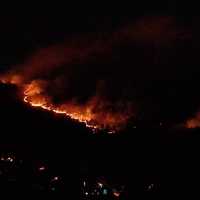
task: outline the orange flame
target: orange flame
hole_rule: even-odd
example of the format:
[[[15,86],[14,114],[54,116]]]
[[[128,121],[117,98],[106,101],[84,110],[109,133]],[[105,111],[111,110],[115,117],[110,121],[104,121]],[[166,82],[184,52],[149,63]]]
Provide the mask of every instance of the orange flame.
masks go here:
[[[24,102],[34,107],[39,107],[45,110],[51,111],[57,114],[61,114],[71,118],[72,119],[76,120],[82,123],[85,123],[86,127],[92,128],[94,131],[99,128],[101,128],[96,125],[92,125],[89,123],[92,119],[92,114],[91,116],[90,110],[86,110],[88,111],[84,113],[74,112],[76,111],[70,111],[70,107],[69,110],[69,112],[65,107],[64,109],[65,105],[58,106],[54,106],[53,104],[49,102],[49,99],[44,96],[40,94],[43,90],[40,86],[37,81],[31,81],[33,82],[25,86],[24,93]]]
[[[186,128],[194,129],[195,128],[200,128],[200,113],[198,112],[195,117],[192,118],[186,121],[186,125],[185,123]]]
[[[68,41],[61,44],[54,45],[37,50],[21,64],[17,65],[6,74],[0,76],[0,80],[2,83],[13,84],[17,86],[22,92],[24,102],[33,107],[36,107],[59,114],[83,123],[94,131],[98,129],[108,130],[110,134],[122,129],[133,114],[132,107],[128,101],[128,103],[116,102],[114,104],[104,99],[101,91],[95,91],[96,95],[92,96],[87,102],[80,104],[73,96],[71,101],[65,102],[61,104],[55,104],[51,97],[49,94],[49,87],[53,94],[57,88],[59,90],[62,86],[62,78],[66,80],[69,75],[69,85],[74,83],[70,83],[70,79],[73,75],[74,69],[72,69],[72,65],[81,64],[90,60],[93,56],[101,58],[103,56],[108,56],[112,51],[114,43],[113,37],[101,40],[98,35],[90,38],[80,38],[77,43],[77,40]],[[69,67],[69,73],[66,73],[66,68]],[[104,48],[105,41],[107,41],[107,46]],[[54,84],[56,88],[50,88]],[[65,73],[63,77],[62,71]]]
[[[75,120],[79,122],[84,123],[86,127],[90,128],[92,131],[96,132],[97,130],[101,130],[106,129],[110,135],[121,129],[125,125],[127,121],[130,117],[130,110],[128,110],[128,113],[114,112],[104,110],[104,106],[105,102],[103,102],[98,95],[93,97],[84,105],[80,105],[74,101],[68,102],[62,104],[56,105],[52,102],[50,97],[45,94],[46,90],[45,86],[45,82],[40,80],[35,80],[28,84],[18,84],[21,83],[20,77],[15,75],[17,78],[18,82],[13,82],[13,77],[3,78],[1,80],[2,83],[13,84],[19,85],[22,90],[23,94],[23,101],[33,107],[37,107],[58,114],[63,115],[67,117]]]

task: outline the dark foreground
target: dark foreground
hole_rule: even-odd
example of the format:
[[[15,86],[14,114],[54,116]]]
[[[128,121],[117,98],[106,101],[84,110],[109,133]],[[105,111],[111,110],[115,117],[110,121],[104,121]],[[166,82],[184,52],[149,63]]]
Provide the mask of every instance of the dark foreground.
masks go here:
[[[3,94],[0,102],[1,108],[1,118],[0,167],[0,191],[6,193],[7,197],[14,194],[25,194],[23,193],[52,195],[56,198],[61,195],[70,196],[81,199],[131,199],[138,196],[149,198],[153,196],[164,196],[171,195],[175,193],[182,195],[186,193],[198,193],[200,185],[199,181],[200,175],[199,153],[200,151],[200,134],[199,130],[170,129],[165,126],[160,126],[159,123],[152,126],[146,124],[142,125],[135,124],[137,127],[130,127],[123,133],[115,135],[108,135],[104,133],[95,135],[81,124],[65,119],[61,116],[56,116],[51,113],[44,112],[39,109],[33,109],[21,103],[14,98],[16,89],[9,86],[1,86],[1,94]]]

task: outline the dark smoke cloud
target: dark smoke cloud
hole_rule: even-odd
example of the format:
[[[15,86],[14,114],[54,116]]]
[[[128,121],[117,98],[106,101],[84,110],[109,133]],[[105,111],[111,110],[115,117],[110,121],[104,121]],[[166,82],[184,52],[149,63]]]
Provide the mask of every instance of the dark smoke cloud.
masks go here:
[[[155,103],[152,96],[149,81],[155,80],[168,79],[171,74],[176,74],[179,70],[179,66],[175,66],[174,62],[179,63],[178,58],[174,58],[177,49],[184,41],[191,42],[193,31],[179,24],[176,18],[167,16],[153,16],[151,17],[142,17],[115,30],[102,34],[83,36],[67,39],[62,44],[58,44],[39,49],[32,53],[32,55],[26,58],[23,63],[16,66],[8,73],[3,77],[10,82],[24,84],[35,83],[40,85],[40,90],[37,94],[47,96],[56,104],[60,104],[64,102],[76,102],[73,104],[88,104],[92,101],[95,101],[94,112],[101,110],[112,112],[126,112],[128,116],[132,112],[140,109],[138,104],[144,104],[144,102],[151,106]],[[107,102],[103,104],[100,102]]]

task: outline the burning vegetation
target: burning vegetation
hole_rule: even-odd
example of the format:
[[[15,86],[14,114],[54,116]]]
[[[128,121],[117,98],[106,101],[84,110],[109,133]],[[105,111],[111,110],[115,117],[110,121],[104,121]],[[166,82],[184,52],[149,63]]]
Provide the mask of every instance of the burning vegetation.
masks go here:
[[[177,54],[175,47],[175,42],[181,44],[182,40],[190,38],[190,31],[184,29],[179,27],[174,17],[159,16],[161,17],[146,17],[138,18],[135,23],[131,23],[112,31],[99,33],[95,36],[90,34],[83,36],[76,36],[65,41],[61,44],[56,44],[36,49],[22,63],[15,66],[8,72],[1,75],[0,80],[3,83],[16,85],[22,93],[21,99],[32,107],[36,107],[68,117],[83,123],[92,130],[103,129],[113,133],[123,129],[129,121],[136,118],[137,112],[143,105],[142,116],[144,116],[145,110],[155,113],[153,98],[153,94],[149,95],[145,85],[151,78],[156,80],[171,75],[169,57],[173,57],[174,50]],[[199,117],[187,121],[186,126],[188,128],[199,127],[200,122]],[[144,105],[148,99],[148,95],[150,104],[147,109]],[[171,55],[166,57],[167,52]],[[138,89],[143,88],[141,92]],[[167,69],[163,69],[167,65]]]
[[[23,95],[22,97],[23,101],[33,107],[38,107],[55,113],[60,114],[85,124],[85,125],[93,130],[101,129],[106,130],[110,133],[113,133],[122,129],[126,126],[128,120],[134,116],[133,103],[128,101],[124,101],[120,99],[111,99],[104,91],[105,87],[99,87],[98,80],[88,81],[88,77],[93,75],[93,73],[89,72],[85,76],[85,81],[80,72],[82,69],[76,69],[78,64],[84,68],[86,64],[85,61],[92,59],[95,53],[95,57],[102,54],[102,50],[101,45],[94,41],[94,44],[86,47],[82,46],[77,47],[73,43],[72,47],[66,47],[66,45],[57,45],[52,47],[40,49],[31,56],[21,65],[15,67],[15,69],[1,76],[1,82],[3,83],[16,85],[20,90]],[[87,88],[93,88],[88,93]],[[104,54],[108,54],[108,51],[104,50]],[[87,87],[84,85],[87,83]]]

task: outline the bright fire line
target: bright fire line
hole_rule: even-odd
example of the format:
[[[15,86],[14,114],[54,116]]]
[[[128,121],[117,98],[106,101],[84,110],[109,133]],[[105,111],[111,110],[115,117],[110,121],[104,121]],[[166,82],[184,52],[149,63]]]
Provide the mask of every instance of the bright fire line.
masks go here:
[[[57,114],[62,114],[68,117],[77,121],[85,124],[85,126],[91,129],[92,129],[93,132],[96,132],[96,130],[101,129],[101,128],[96,125],[92,125],[88,123],[88,120],[84,120],[84,117],[77,113],[71,114],[70,115],[67,111],[61,110],[57,108],[53,108],[53,106],[47,106],[40,103],[35,103],[28,101],[28,97],[26,95],[24,98],[24,102],[29,104],[33,107],[38,107],[43,109],[46,110],[53,112]],[[114,133],[114,131],[109,131],[109,133]]]

